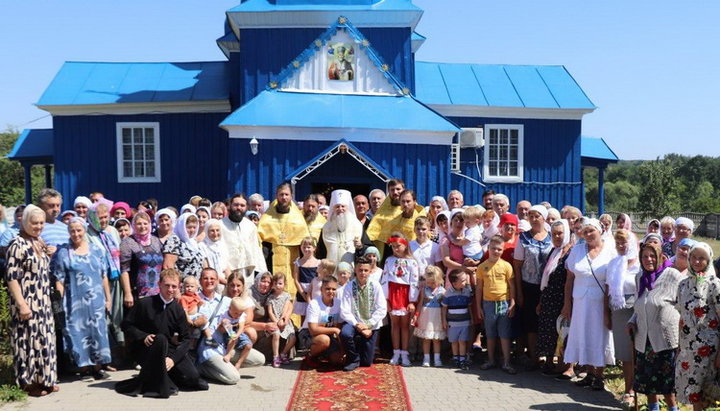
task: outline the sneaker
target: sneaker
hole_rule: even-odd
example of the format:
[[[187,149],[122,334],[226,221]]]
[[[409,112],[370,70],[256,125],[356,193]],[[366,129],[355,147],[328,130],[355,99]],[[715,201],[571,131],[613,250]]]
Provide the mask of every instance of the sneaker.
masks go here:
[[[290,359],[288,355],[284,354],[281,354],[280,356],[280,360],[282,364],[288,364],[290,363]]]
[[[434,366],[437,367],[443,367],[444,365],[442,361],[443,360],[437,359],[434,362]]]
[[[470,360],[466,359],[462,360],[460,360],[460,368],[463,370],[467,370],[470,368],[471,362]]]
[[[398,365],[400,360],[400,354],[399,352],[395,352],[392,357],[390,361],[390,365]]]
[[[279,356],[277,356],[273,358],[272,366],[275,368],[279,368],[282,363],[282,362]]]
[[[401,356],[401,364],[404,368],[405,367],[411,366],[411,362],[407,353],[402,353]]]
[[[514,367],[513,367],[509,364],[507,364],[502,367],[502,369],[503,371],[511,375],[513,375],[517,374],[517,372]]]
[[[430,367],[430,362],[428,361],[423,361],[422,363],[422,367]]]

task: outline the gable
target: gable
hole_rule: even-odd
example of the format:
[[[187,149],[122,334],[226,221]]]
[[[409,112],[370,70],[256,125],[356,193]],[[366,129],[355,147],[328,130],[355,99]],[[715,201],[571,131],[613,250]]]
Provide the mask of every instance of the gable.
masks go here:
[[[280,73],[276,81],[271,82],[270,88],[283,91],[333,94],[396,95],[409,94],[408,90],[391,74],[389,65],[383,61],[367,39],[345,17],[341,17],[332,25]]]

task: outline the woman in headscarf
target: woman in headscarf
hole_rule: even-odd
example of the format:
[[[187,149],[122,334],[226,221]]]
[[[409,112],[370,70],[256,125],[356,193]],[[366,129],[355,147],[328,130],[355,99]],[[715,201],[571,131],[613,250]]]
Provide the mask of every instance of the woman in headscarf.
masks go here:
[[[87,215],[88,211],[92,204],[89,198],[82,196],[77,196],[74,201],[74,210],[77,214],[78,217],[85,219]]]
[[[198,229],[198,233],[195,240],[199,243],[202,243],[205,238],[206,234],[205,226],[207,222],[210,218],[211,213],[209,208],[204,206],[200,206],[195,213],[196,217],[197,215],[199,225]]]
[[[266,358],[271,357],[271,336],[273,332],[278,330],[278,325],[270,320],[267,310],[267,300],[272,292],[272,274],[269,272],[265,272],[255,277],[255,282],[251,288],[251,295],[254,305],[253,315],[251,321],[246,322],[246,332],[253,343],[254,348],[262,352]]]
[[[159,294],[159,275],[162,269],[163,257],[161,250],[162,246],[159,239],[151,234],[151,218],[146,212],[137,212],[133,218],[133,234],[122,240],[120,250],[121,275],[120,279],[123,290],[123,301],[126,308],[132,307],[136,299]]]
[[[659,246],[652,244],[645,244],[640,251],[641,271],[636,275],[637,298],[634,304],[634,313],[627,325],[629,332],[633,335],[636,360],[634,373],[635,377],[634,390],[647,395],[648,410],[659,410],[658,395],[663,395],[669,409],[677,410],[675,395],[675,366],[678,344],[678,327],[680,315],[674,307],[677,300],[678,286],[683,276],[672,267],[670,262],[662,252]]]
[[[659,234],[660,234],[660,230],[661,226],[660,221],[657,219],[652,219],[647,225],[646,230],[646,234],[654,233]]]
[[[199,278],[203,268],[207,266],[206,259],[195,238],[198,231],[198,218],[192,213],[183,213],[178,219],[177,223],[174,230],[174,234],[169,237],[163,245],[162,251],[163,255],[163,269],[172,268],[177,268],[183,278],[190,275]]]
[[[663,252],[667,254],[666,247],[672,247],[671,243],[675,242],[675,220],[669,216],[664,216],[660,221],[660,233],[662,237],[663,241]]]
[[[109,305],[110,321],[112,325],[113,339],[121,345],[124,341],[124,334],[121,329],[121,323],[124,317],[122,288],[120,282],[120,239],[116,229],[109,225],[109,211],[107,205],[103,203],[99,203],[92,206],[88,212],[87,220],[88,224],[87,234],[90,242],[103,252],[103,258],[106,260],[104,266],[107,270],[104,274],[110,288],[111,295],[109,301]],[[107,369],[114,370],[111,366]]]
[[[113,223],[119,219],[128,219],[128,220],[132,218],[132,211],[128,203],[124,202],[115,202],[110,210],[111,220]]]
[[[167,240],[173,233],[174,228],[176,224],[177,217],[176,213],[172,210],[168,208],[159,209],[154,218],[157,228],[155,234],[163,245]]]
[[[679,245],[680,241],[686,238],[691,238],[695,227],[693,221],[688,218],[684,217],[680,217],[675,220],[675,236],[674,241],[668,243],[664,243],[663,247],[663,251],[667,256],[672,257],[675,255],[678,244]]]
[[[676,250],[676,254],[671,260],[673,263],[673,268],[677,269],[681,274],[686,275],[689,267],[689,252],[692,247],[698,242],[694,240],[689,238],[685,238],[679,242],[678,246]]]
[[[595,390],[604,390],[603,370],[605,365],[615,365],[613,341],[611,337],[609,312],[604,311],[605,286],[608,264],[615,256],[615,250],[605,244],[601,236],[602,229],[598,220],[593,218],[585,218],[582,231],[585,241],[573,247],[566,261],[567,275],[565,294],[565,301],[562,312],[563,317],[571,321],[564,361],[589,366],[587,376],[575,384],[582,386],[589,386]]]
[[[440,212],[448,210],[448,206],[446,201],[444,197],[440,196],[435,196],[431,198],[428,208],[427,216],[430,223],[431,233],[434,233],[430,237],[432,239],[437,237],[436,224],[436,219]]]
[[[536,349],[537,343],[538,321],[536,308],[540,301],[540,285],[544,267],[552,248],[551,235],[546,229],[545,219],[547,215],[547,207],[540,205],[533,205],[527,213],[531,229],[521,234],[513,256],[514,261],[513,265],[516,276],[514,280],[516,288],[516,300],[520,308],[518,314],[522,317],[523,330],[527,336],[528,357],[530,361],[527,365],[529,369],[536,369],[538,360]]]
[[[62,245],[53,256],[51,272],[57,289],[63,297],[63,307],[66,314],[66,325],[63,333],[64,351],[78,368],[84,378],[105,379],[110,376],[101,370],[102,366],[111,362],[111,355],[106,322],[106,311],[110,312],[111,300],[108,278],[108,255],[107,251],[86,238],[86,221],[79,217],[74,217],[67,226],[70,237],[70,243]],[[87,215],[93,216],[95,211],[91,209]]]
[[[10,299],[10,341],[13,351],[13,363],[17,384],[32,396],[42,396],[57,390],[56,338],[50,296],[51,292],[49,270],[50,259],[46,251],[46,245],[40,237],[46,218],[45,213],[38,207],[29,204],[23,212],[21,233],[10,245],[7,252],[6,277]]]
[[[628,252],[631,255],[638,255],[639,246],[639,242],[637,237],[632,229],[632,221],[628,214],[620,213],[616,219],[616,223],[617,229],[622,229],[626,230],[629,234],[628,245]]]
[[[222,225],[221,221],[214,219],[209,219],[205,225],[205,237],[203,241],[199,243],[204,255],[207,259],[207,266],[213,268],[218,274],[218,279],[219,283],[216,288],[217,292],[222,293],[227,279],[231,272],[229,264],[228,253],[225,244],[222,240]]]
[[[626,325],[632,315],[636,292],[635,278],[640,269],[640,265],[636,254],[630,254],[629,247],[630,236],[626,229],[620,229],[615,232],[614,240],[617,256],[609,263],[607,279],[607,295],[605,309],[611,312],[611,317],[615,355],[616,359],[622,361],[623,375],[625,386],[625,390],[621,400],[624,405],[631,406],[634,398],[634,390],[632,386],[634,378],[634,372],[632,360],[632,346],[629,334],[626,331]]]
[[[680,325],[679,350],[675,380],[679,402],[692,403],[694,410],[700,410],[707,406],[715,406],[719,394],[716,377],[720,361],[718,350],[720,339],[717,328],[720,324],[720,280],[716,275],[713,265],[713,250],[707,243],[699,242],[690,249],[688,275],[681,280],[678,289],[678,299],[676,307],[680,314]]]
[[[440,212],[435,216],[434,221],[434,232],[432,240],[436,242],[441,246],[443,242],[446,238],[449,230],[451,212],[446,210]]]
[[[562,359],[562,352],[557,352],[558,333],[556,324],[563,307],[567,271],[565,264],[570,248],[570,238],[571,234],[567,220],[561,219],[554,222],[551,227],[552,244],[553,248],[543,269],[540,286],[541,294],[540,301],[537,307],[538,317],[538,333],[537,352],[538,356],[544,356],[548,359],[543,371],[545,375],[561,374],[568,378],[559,376],[560,379],[569,379],[573,377],[572,370],[572,364],[565,364]],[[557,354],[558,360],[557,366],[554,365],[552,360]]]

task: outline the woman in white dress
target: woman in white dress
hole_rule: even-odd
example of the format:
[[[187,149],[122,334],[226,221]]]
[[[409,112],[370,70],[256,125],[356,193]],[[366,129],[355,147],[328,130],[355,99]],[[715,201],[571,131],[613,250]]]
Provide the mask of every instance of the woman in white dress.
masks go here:
[[[565,362],[589,366],[587,376],[575,384],[591,387],[596,390],[604,390],[603,370],[606,365],[615,363],[612,335],[609,312],[604,309],[605,286],[608,263],[616,256],[616,251],[602,239],[602,229],[598,219],[584,219],[582,233],[585,241],[573,247],[566,261],[567,275],[565,294],[565,301],[561,315],[571,320],[565,356]]]

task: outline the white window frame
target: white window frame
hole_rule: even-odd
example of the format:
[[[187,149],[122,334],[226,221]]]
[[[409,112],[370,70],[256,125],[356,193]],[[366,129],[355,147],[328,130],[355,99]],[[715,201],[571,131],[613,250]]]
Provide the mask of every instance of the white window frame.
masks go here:
[[[160,141],[159,122],[118,122],[116,125],[116,150],[118,183],[157,183],[161,182]],[[123,173],[124,165],[122,131],[128,128],[152,128],[154,135],[154,150],[155,176],[151,177],[125,177]]]
[[[520,124],[486,124],[484,128],[485,146],[484,144],[483,167],[483,181],[490,183],[519,183],[523,182],[524,170],[524,125]],[[504,130],[518,130],[518,136],[517,175],[511,176],[494,176],[490,175],[490,162],[491,134],[492,130]]]

